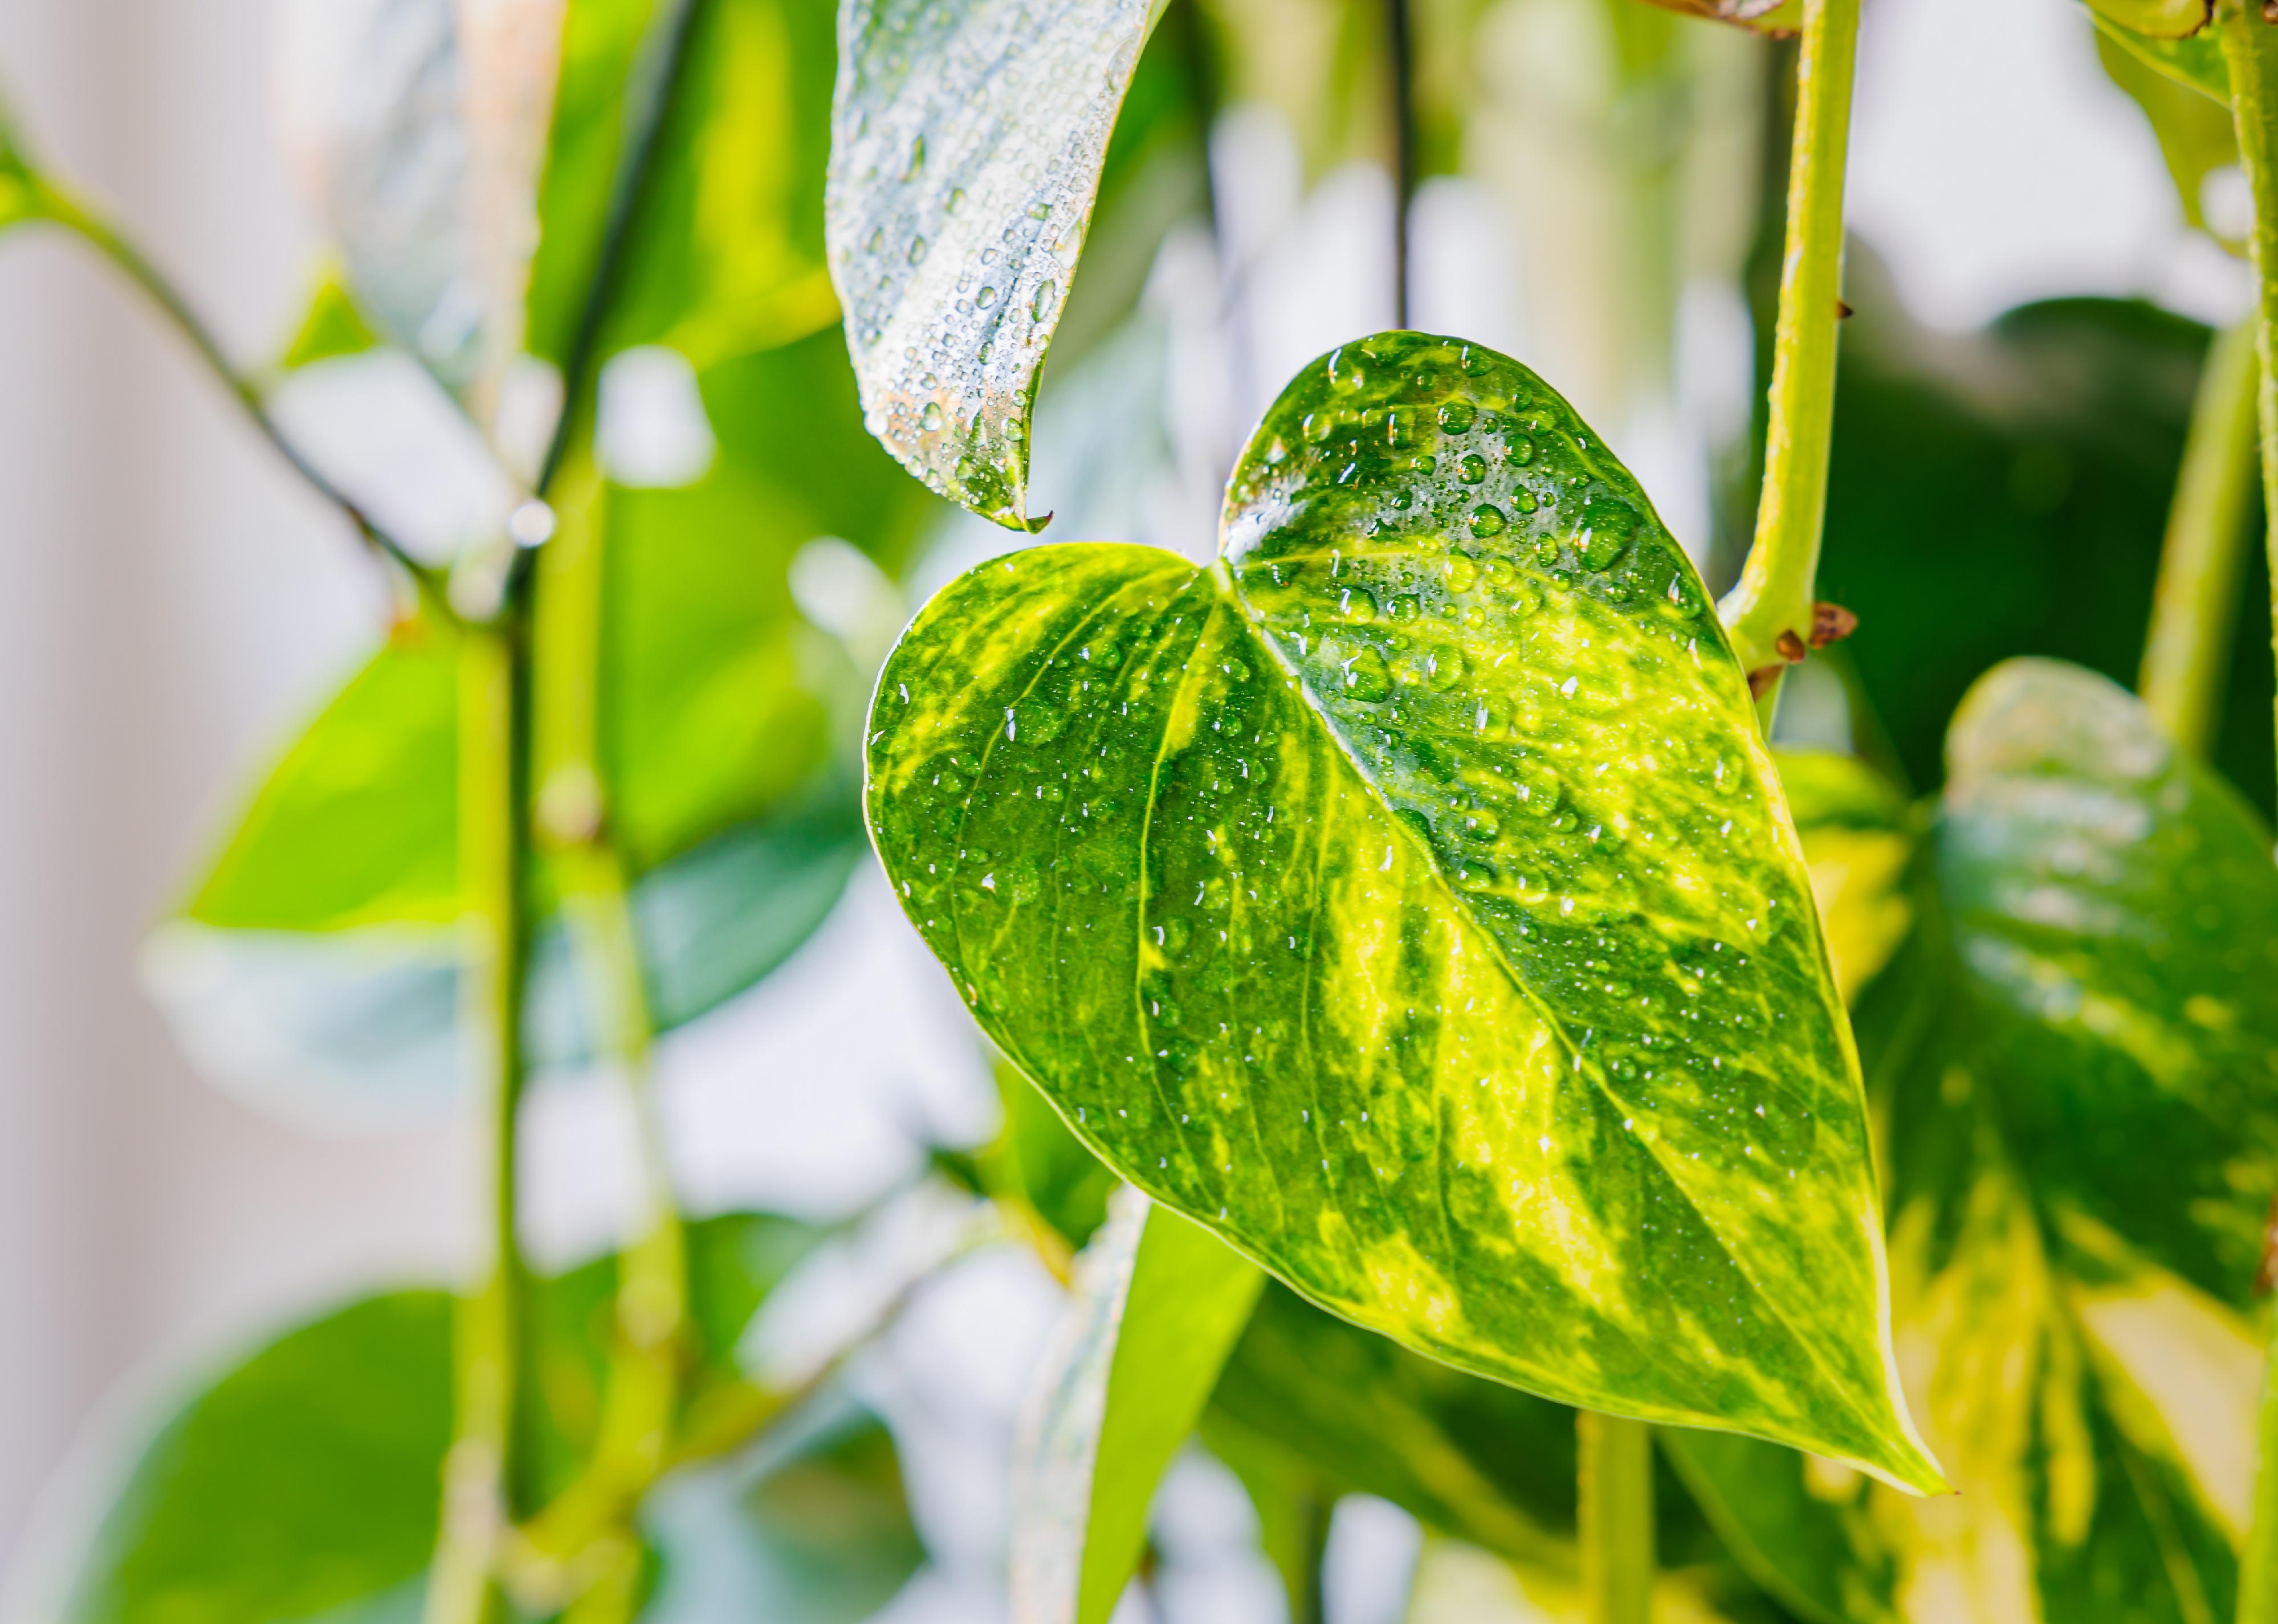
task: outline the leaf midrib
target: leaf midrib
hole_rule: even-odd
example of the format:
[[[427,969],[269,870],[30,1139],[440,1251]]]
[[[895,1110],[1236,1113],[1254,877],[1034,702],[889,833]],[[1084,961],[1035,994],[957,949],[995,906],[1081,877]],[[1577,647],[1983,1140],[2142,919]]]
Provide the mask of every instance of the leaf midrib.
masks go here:
[[[1296,671],[1250,606],[1221,552],[1204,570],[1242,627],[1286,677],[1348,764],[1387,813],[1399,837],[1419,851],[1468,927],[1480,940],[1512,987],[1545,1023],[1562,1046],[1571,1073],[1586,1079],[1605,1101],[1632,1117],[1637,1113],[1585,1059],[1586,1042],[1576,1044],[1563,1019],[1513,964],[1500,939],[1481,921],[1462,891],[1447,879],[1438,856],[1397,812],[1379,780],[1357,755],[1300,672]],[[1861,1408],[1851,1394],[1849,1380],[1831,1371],[1815,1341],[1804,1336],[1687,1185],[1661,1146],[1639,1135],[1633,1139],[1685,1201],[1754,1292],[1761,1306],[1825,1379],[1823,1384],[1863,1425],[1869,1437],[1884,1435],[1878,1418]],[[1871,1208],[1865,1216],[1869,1223],[1880,1223],[1880,1213]]]

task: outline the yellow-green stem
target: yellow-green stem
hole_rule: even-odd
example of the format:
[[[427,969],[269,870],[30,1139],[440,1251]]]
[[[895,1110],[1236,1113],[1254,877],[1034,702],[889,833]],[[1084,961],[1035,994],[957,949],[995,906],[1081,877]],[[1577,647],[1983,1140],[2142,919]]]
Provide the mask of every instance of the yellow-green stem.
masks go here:
[[[1579,1454],[1579,1529],[1586,1624],[1648,1624],[1655,1560],[1651,1436],[1647,1422],[1586,1410],[1576,1413]]]
[[[2201,755],[2210,747],[2215,710],[2228,668],[2238,589],[2246,556],[2246,520],[2256,472],[2258,366],[2251,320],[2221,333],[2211,347],[2200,383],[2166,534],[2138,687],[2144,702],[2173,739]]]
[[[520,1378],[524,1361],[527,1275],[517,1237],[517,1117],[525,1070],[520,1034],[528,937],[524,896],[528,835],[518,769],[524,740],[524,660],[521,640],[511,629],[485,629],[467,632],[461,643],[458,778],[462,951],[462,1033],[471,1079],[489,1137],[489,1248],[478,1285],[461,1300],[455,1336],[455,1408],[454,1440],[446,1461],[443,1518],[426,1597],[425,1624],[487,1624],[501,1614],[496,1573],[500,1543],[512,1516]]]
[[[2225,0],[2219,26],[2231,82],[2236,134],[2254,208],[2249,249],[2258,290],[2252,320],[2258,368],[2257,415],[2268,549],[2273,560],[2273,637],[2278,647],[2278,30],[2262,19],[2258,7]],[[2258,1423],[2258,1461],[2251,1522],[2241,1559],[2238,1624],[2278,1624],[2278,1338],[2274,1338],[2265,1370]]]
[[[1719,607],[1744,668],[1752,672],[1785,664],[1789,653],[1808,644],[1825,505],[1833,410],[1844,241],[1844,184],[1860,0],[1805,0],[1798,65],[1798,94],[1789,174],[1785,251],[1769,405],[1765,472],[1754,540],[1739,580]],[[1767,723],[1777,691],[1777,675],[1762,704]]]
[[[606,493],[588,448],[567,454],[549,488],[556,519],[554,533],[540,553],[534,589],[535,764],[539,828],[561,890],[596,1056],[619,1078],[632,1109],[644,1173],[644,1208],[636,1236],[622,1254],[614,1339],[595,1452],[577,1481],[529,1530],[531,1545],[543,1556],[574,1566],[587,1547],[616,1537],[639,1497],[666,1466],[678,1400],[688,1305],[684,1226],[675,1198],[651,1066],[652,1022],[623,865],[608,827],[600,740],[606,556]],[[594,1624],[605,1624],[606,1591],[584,1609]]]

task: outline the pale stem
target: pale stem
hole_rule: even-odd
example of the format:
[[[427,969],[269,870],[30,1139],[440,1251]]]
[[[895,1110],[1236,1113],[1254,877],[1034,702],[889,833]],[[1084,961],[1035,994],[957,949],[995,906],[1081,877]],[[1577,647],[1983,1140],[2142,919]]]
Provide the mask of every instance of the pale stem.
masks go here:
[[[1798,95],[1790,165],[1785,251],[1769,405],[1765,472],[1754,536],[1740,579],[1718,608],[1746,671],[1777,668],[1808,645],[1824,515],[1833,410],[1844,240],[1844,184],[1860,0],[1805,0],[1798,67]],[[1764,699],[1767,719],[1776,686]]]
[[[1648,1624],[1655,1560],[1652,1444],[1648,1422],[1585,1410],[1576,1413],[1579,1454],[1578,1508],[1581,1574],[1586,1624]]]
[[[2267,545],[2273,561],[2273,637],[2278,647],[2278,31],[2262,20],[2259,8],[2225,0],[2220,27],[2230,78],[2236,140],[2254,206],[2249,250],[2258,289],[2252,322],[2257,367],[2258,424]],[[2250,1527],[2242,1555],[2237,1619],[2240,1624],[2278,1624],[2278,1339],[2274,1339],[2265,1370],[2258,1423],[2258,1462]]]
[[[2238,590],[2246,557],[2246,521],[2254,486],[2257,440],[2255,405],[2259,375],[2251,320],[2221,333],[2211,347],[2198,388],[2163,546],[2138,689],[2144,702],[2172,738],[2201,756],[2210,746],[2216,708],[2228,669]]]
[[[480,1281],[459,1305],[455,1348],[455,1434],[446,1462],[443,1516],[426,1598],[425,1624],[487,1624],[501,1616],[495,1573],[500,1543],[511,1519],[518,1391],[524,1352],[527,1271],[518,1241],[516,1123],[526,1065],[520,1036],[528,937],[523,896],[528,834],[520,797],[524,660],[520,640],[511,629],[479,629],[463,636],[460,658],[459,828],[463,947],[462,1033],[489,1141],[488,1254]]]

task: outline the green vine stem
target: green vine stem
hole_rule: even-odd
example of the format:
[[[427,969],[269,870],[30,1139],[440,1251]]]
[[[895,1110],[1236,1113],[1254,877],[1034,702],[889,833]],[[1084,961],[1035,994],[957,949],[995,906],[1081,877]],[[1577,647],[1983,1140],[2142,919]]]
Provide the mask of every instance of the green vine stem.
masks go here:
[[[645,1208],[636,1237],[622,1255],[615,1329],[595,1452],[577,1481],[529,1530],[529,1544],[543,1557],[574,1565],[590,1546],[615,1536],[668,1460],[678,1400],[688,1307],[684,1226],[674,1193],[651,1064],[652,1018],[621,856],[609,835],[600,759],[600,716],[606,562],[604,484],[587,448],[568,454],[552,485],[557,528],[539,555],[534,593],[534,747],[537,828],[562,895],[597,1053],[622,1081],[633,1110],[644,1172]],[[583,1611],[598,1620],[608,1617],[605,1593]]]
[[[459,830],[463,947],[462,1027],[490,1140],[489,1254],[480,1282],[461,1302],[455,1337],[455,1430],[445,1467],[443,1516],[426,1598],[425,1624],[490,1624],[502,1615],[495,1574],[499,1545],[512,1517],[520,1380],[524,1356],[527,1272],[518,1243],[516,1125],[526,1064],[521,1039],[528,941],[524,898],[528,838],[521,773],[526,724],[526,653],[515,629],[472,629],[462,638],[459,685]]]
[[[150,301],[241,408],[254,427],[302,480],[347,517],[370,548],[392,562],[408,576],[430,611],[448,622],[460,621],[447,599],[444,573],[417,558],[378,524],[307,459],[276,422],[256,382],[230,362],[209,326],[149,257],[120,228],[54,179],[26,164],[16,179],[32,196],[27,217],[48,221],[73,233],[97,252]]]
[[[1582,1588],[1586,1624],[1648,1624],[1655,1562],[1652,1443],[1648,1422],[1585,1410],[1576,1413],[1579,1454],[1578,1506]]]
[[[2264,21],[2259,8],[2225,0],[2220,27],[2230,80],[2237,143],[2253,202],[2254,226],[2248,240],[2258,294],[2251,318],[2257,365],[2257,415],[2268,549],[2278,567],[2278,31]],[[2237,1619],[2240,1624],[2278,1624],[2278,1330],[2274,1330],[2270,1357],[2266,1363],[2258,1422],[2258,1463],[2250,1528],[2243,1552]],[[2278,568],[2273,568],[2273,637],[2278,647]]]
[[[2246,522],[2254,478],[2257,441],[2255,406],[2259,375],[2251,323],[2244,323],[2220,334],[2211,347],[2198,393],[2163,547],[2138,686],[2140,695],[2172,738],[2196,753],[2205,754],[2229,661],[2237,594],[2245,560]]]
[[[1805,0],[1797,73],[1797,103],[1789,173],[1785,240],[1769,406],[1765,472],[1754,540],[1739,580],[1718,607],[1746,671],[1771,673],[1762,689],[1765,716],[1776,699],[1778,670],[1804,653],[1813,629],[1813,599],[1824,515],[1833,408],[1844,240],[1844,184],[1860,0]]]

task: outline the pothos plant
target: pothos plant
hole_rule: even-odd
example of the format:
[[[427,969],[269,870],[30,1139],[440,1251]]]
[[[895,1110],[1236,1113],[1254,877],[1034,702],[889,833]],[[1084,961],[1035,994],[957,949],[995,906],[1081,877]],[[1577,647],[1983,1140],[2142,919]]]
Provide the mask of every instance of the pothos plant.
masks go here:
[[[682,1215],[649,1083],[651,1041],[764,977],[832,906],[865,842],[1001,1059],[1002,1135],[931,1164],[1074,1285],[1018,1446],[1010,1590],[1021,1620],[1104,1620],[1147,1559],[1150,1498],[1195,1435],[1248,1489],[1296,1620],[1318,1619],[1327,1507],[1353,1491],[1393,1499],[1431,1529],[1416,1616],[1484,1617],[1472,1559],[1540,1614],[1634,1620],[2278,1618],[2278,1490],[2255,1467],[2261,1212],[2278,1186],[2278,881],[2258,816],[2202,760],[2228,665],[2257,454],[2278,492],[2268,24],[2203,2],[2098,9],[2108,65],[2144,106],[2186,195],[2235,156],[2251,182],[2262,305],[2205,366],[2166,540],[2140,693],[2047,659],[1997,667],[1953,717],[1943,790],[1922,804],[1859,756],[1770,748],[1788,669],[1852,622],[1815,595],[1831,483],[1855,0],[1675,8],[1794,39],[1753,539],[1720,603],[1622,462],[1549,380],[1462,336],[1357,334],[1291,379],[1234,460],[1213,558],[1078,538],[990,559],[936,594],[877,668],[873,633],[944,498],[1023,531],[1046,347],[1114,329],[1159,242],[1209,182],[1197,147],[1227,88],[1296,99],[1313,126],[1382,130],[1403,205],[1478,92],[1444,65],[1471,15],[1333,5],[1324,88],[1297,83],[1257,8],[973,0],[383,0],[292,9],[306,170],[338,258],[275,365],[241,372],[119,229],[0,131],[0,221],[75,232],[154,299],[265,435],[383,560],[396,603],[382,646],[281,757],[147,959],[186,1045],[226,1086],[301,1116],[387,1115],[415,1096],[455,1099],[486,1125],[488,1249],[468,1287],[370,1297],[291,1331],[192,1391],[133,1460],[44,1608],[71,1620],[663,1619],[736,1610],[849,1624],[884,1602],[921,1559],[887,1435],[829,1379],[753,1365],[745,1327],[824,1231],[776,1214]],[[474,532],[423,546],[298,445],[279,414],[288,380],[409,354],[493,447],[504,498]],[[585,1063],[615,1072],[632,1097],[650,1183],[623,1249],[553,1277],[522,1254],[516,1117],[535,1073]],[[644,365],[690,381],[707,438],[673,474],[613,452],[609,377]],[[1687,23],[1612,1],[1641,81]]]

